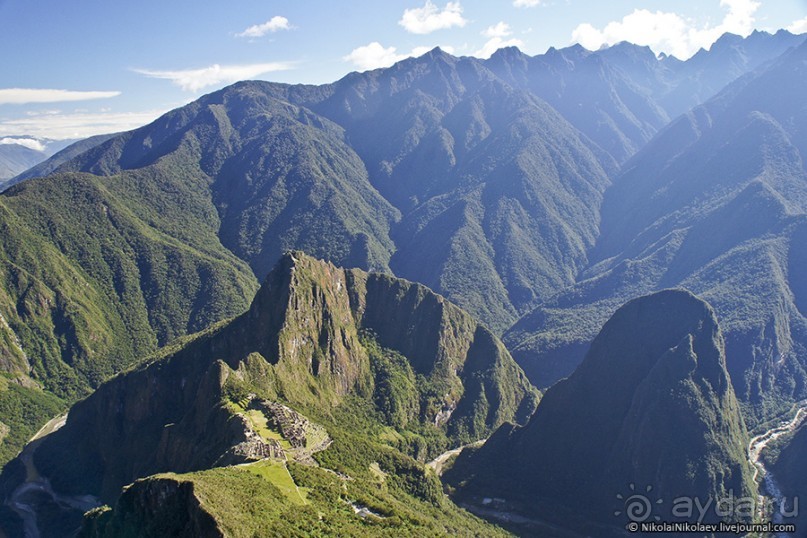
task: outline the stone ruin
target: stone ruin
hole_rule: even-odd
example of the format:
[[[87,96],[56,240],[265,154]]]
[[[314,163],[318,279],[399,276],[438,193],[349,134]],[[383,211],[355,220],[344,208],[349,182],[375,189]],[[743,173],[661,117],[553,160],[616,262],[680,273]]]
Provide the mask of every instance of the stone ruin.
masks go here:
[[[243,433],[244,439],[227,450],[219,459],[215,465],[232,465],[257,461],[269,458],[273,459],[286,460],[286,455],[285,451],[277,440],[265,440],[259,435],[253,431],[245,417],[239,417],[242,423]]]
[[[305,448],[307,443],[306,433],[310,425],[307,419],[295,411],[279,403],[262,400],[253,404],[266,416],[269,424],[280,430],[281,434],[290,444],[294,448]]]

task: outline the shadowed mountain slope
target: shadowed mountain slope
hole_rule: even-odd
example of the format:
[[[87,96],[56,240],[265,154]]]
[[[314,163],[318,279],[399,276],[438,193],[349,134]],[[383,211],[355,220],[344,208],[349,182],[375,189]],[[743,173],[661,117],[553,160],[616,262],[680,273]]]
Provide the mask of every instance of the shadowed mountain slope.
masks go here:
[[[681,496],[715,499],[750,496],[756,490],[745,451],[749,439],[726,367],[722,336],[713,310],[704,302],[684,290],[667,290],[631,301],[619,309],[603,327],[577,371],[548,390],[528,424],[521,428],[501,427],[483,447],[468,455],[463,454],[448,476],[450,481],[463,484],[462,494],[505,498],[527,516],[594,535],[622,535],[628,501],[617,501],[617,494],[631,495],[629,483],[661,504],[646,508],[663,521],[675,520],[671,501]],[[718,521],[717,515],[711,512],[702,521]]]
[[[750,407],[751,415],[764,416],[805,396],[805,347],[807,343],[807,323],[803,303],[804,275],[799,272],[807,223],[807,175],[804,165],[807,111],[796,96],[806,90],[807,45],[785,54],[761,73],[741,79],[705,105],[676,120],[629,162],[604,199],[599,241],[590,255],[594,263],[581,276],[580,281],[520,320],[505,336],[520,363],[539,386],[545,386],[572,372],[600,324],[628,297],[671,286],[685,286],[708,300],[720,315],[725,335],[729,369],[739,398]]]

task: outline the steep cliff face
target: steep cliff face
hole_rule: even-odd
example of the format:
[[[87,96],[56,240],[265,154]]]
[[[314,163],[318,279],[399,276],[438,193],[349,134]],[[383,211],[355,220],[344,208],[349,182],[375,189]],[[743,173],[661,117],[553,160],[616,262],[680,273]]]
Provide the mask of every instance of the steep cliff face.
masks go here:
[[[58,492],[76,495],[91,494],[111,504],[125,484],[161,471],[185,472],[213,467],[224,462],[235,463],[233,447],[249,444],[261,429],[252,401],[282,402],[337,426],[340,409],[349,404],[391,428],[392,438],[403,441],[417,438],[417,456],[423,458],[434,448],[481,438],[506,421],[525,421],[536,406],[538,395],[500,342],[467,314],[423,286],[358,270],[344,270],[296,252],[285,255],[267,278],[248,312],[166,349],[150,363],[113,379],[71,409],[65,426],[45,439],[34,455],[36,466]]]
[[[98,536],[131,536],[150,537],[171,536],[193,538],[223,538],[225,535],[214,518],[202,505],[196,493],[193,482],[170,476],[160,476],[145,480],[137,481],[126,491],[117,504],[114,519],[108,510],[103,509],[94,513],[80,533],[80,537],[88,538]]]
[[[683,495],[704,500],[749,495],[754,489],[745,451],[748,435],[726,370],[723,342],[714,312],[706,303],[685,291],[668,290],[631,301],[616,312],[594,341],[588,355],[573,375],[550,388],[526,427],[502,429],[482,450],[457,467],[477,475],[469,484],[470,491],[524,500],[529,512],[549,520],[587,521],[616,526],[626,522],[614,517],[613,499],[631,484],[643,488],[651,485],[653,498],[668,501],[653,508],[661,516],[671,517],[671,501]]]

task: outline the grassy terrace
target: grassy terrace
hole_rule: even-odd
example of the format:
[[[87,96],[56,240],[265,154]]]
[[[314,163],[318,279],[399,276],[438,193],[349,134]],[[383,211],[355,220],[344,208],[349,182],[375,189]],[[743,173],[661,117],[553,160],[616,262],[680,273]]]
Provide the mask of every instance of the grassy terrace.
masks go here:
[[[238,468],[251,473],[262,478],[275,486],[291,503],[302,505],[308,504],[307,499],[308,492],[307,488],[299,488],[294,481],[290,474],[285,462],[274,461],[270,460],[262,460],[262,461],[242,466]]]

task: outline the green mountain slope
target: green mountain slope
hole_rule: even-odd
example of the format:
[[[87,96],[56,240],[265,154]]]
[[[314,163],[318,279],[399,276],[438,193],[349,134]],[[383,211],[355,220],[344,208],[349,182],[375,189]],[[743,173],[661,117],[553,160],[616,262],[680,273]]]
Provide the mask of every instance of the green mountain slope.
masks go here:
[[[652,96],[679,89],[695,105],[717,88],[800,41],[786,32],[773,35],[759,33],[745,40],[724,39],[725,45],[698,55],[698,65],[653,57],[649,50],[625,44],[593,53],[575,47],[530,58],[510,48],[485,61],[454,57],[437,49],[385,69],[352,74],[333,84],[318,86],[242,83],[207,96],[134,133],[116,137],[62,165],[61,169],[106,175],[145,167],[159,175],[172,174],[161,163],[167,159],[207,180],[221,224],[218,234],[221,244],[249,263],[258,278],[263,278],[284,250],[296,247],[339,264],[384,270],[424,283],[472,312],[500,332],[558,288],[572,284],[588,262],[587,253],[598,234],[600,199],[617,164],[635,152],[679,110],[660,105]],[[698,86],[695,98],[685,88]]]
[[[489,84],[467,98],[471,103],[459,105],[444,121],[448,124],[459,121],[468,110],[482,110],[476,114],[489,132],[483,140],[466,148],[456,159],[454,169],[445,172],[446,181],[455,190],[439,193],[404,216],[393,235],[399,247],[390,264],[395,273],[432,286],[498,328],[557,288],[570,282],[586,260],[586,249],[593,244],[596,234],[597,211],[607,178],[590,145],[574,133],[569,125],[546,105],[524,93],[500,84]],[[449,137],[456,141],[463,135],[461,131]]]
[[[629,484],[662,503],[648,508],[643,517],[658,516],[662,522],[676,519],[672,500],[682,496],[704,500],[754,495],[755,487],[745,451],[749,439],[726,367],[722,336],[713,310],[706,303],[683,290],[667,290],[631,301],[618,310],[603,327],[577,371],[548,390],[528,424],[522,428],[502,427],[482,448],[467,456],[463,454],[447,478],[460,486],[462,496],[500,497],[510,501],[507,505],[531,518],[590,535],[619,535],[628,521],[627,506],[618,500],[631,495]],[[718,515],[709,512],[702,521],[718,521]]]
[[[177,168],[181,167],[207,184],[208,193],[220,220],[218,235],[223,245],[248,262],[259,277],[265,276],[283,252],[291,248],[300,248],[338,263],[381,269],[386,268],[392,245],[387,235],[390,223],[397,218],[397,212],[369,185],[364,164],[347,144],[344,132],[340,127],[310,111],[272,97],[264,88],[267,84],[250,82],[236,84],[167,114],[150,125],[113,139],[62,165],[58,170],[78,170],[101,175],[136,169],[148,170],[167,181],[173,180]]]
[[[248,312],[230,322],[219,324],[181,344],[164,349],[154,361],[112,379],[71,409],[66,426],[45,438],[32,457],[38,470],[60,495],[92,495],[113,504],[126,484],[159,472],[189,472],[230,464],[254,461],[282,447],[287,457],[270,457],[312,465],[311,455],[323,466],[346,475],[394,475],[404,493],[391,495],[400,502],[403,494],[442,505],[439,483],[420,463],[449,448],[482,438],[504,422],[526,422],[539,397],[498,339],[464,312],[422,286],[375,273],[340,269],[297,252],[285,256],[268,276]],[[280,403],[301,427],[273,431]],[[18,489],[12,470],[5,474],[4,492]],[[238,474],[229,473],[200,476],[237,480]],[[317,481],[328,475],[325,471],[311,470]],[[294,445],[300,434],[309,441]],[[40,525],[50,524],[45,514]],[[383,495],[372,504],[383,503]]]
[[[216,236],[217,218],[198,183],[175,180],[166,183],[147,173],[129,172],[105,178],[83,174],[64,174],[27,182],[7,190],[0,198],[0,313],[4,319],[0,344],[4,372],[30,380],[22,388],[32,391],[35,383],[69,402],[86,394],[105,379],[134,362],[136,358],[177,337],[244,311],[257,284],[248,267],[220,245]],[[15,435],[3,441],[4,451],[12,455],[27,438]],[[31,418],[27,428],[35,431],[51,414]],[[18,440],[15,446],[8,445],[12,438]]]
[[[53,394],[72,402],[159,345],[244,311],[257,286],[253,270],[265,273],[284,249],[294,245],[353,266],[386,268],[391,246],[384,230],[396,212],[368,185],[361,161],[345,146],[340,129],[326,120],[258,95],[246,83],[169,114],[147,128],[111,138],[59,167],[59,173],[12,187],[0,196],[0,260],[0,312],[8,324],[2,352],[4,370],[13,375],[28,375]],[[85,173],[77,172],[81,158],[93,161]],[[216,181],[226,156],[230,157],[220,182]],[[36,430],[45,417],[41,417],[30,426]]]
[[[381,483],[371,476],[352,476],[349,482],[321,469],[290,464],[286,475],[298,485],[303,497],[292,500],[275,484],[278,480],[269,470],[272,466],[257,464],[241,469],[229,468],[182,475],[161,475],[136,482],[123,494],[113,511],[93,512],[79,536],[87,538],[134,536],[159,538],[168,535],[185,535],[199,537],[305,536],[314,534],[324,536],[452,536],[456,535],[502,537],[509,534],[461,510],[443,495],[434,476],[425,476],[413,462],[400,460],[395,471],[411,473],[408,482],[430,487],[429,496],[415,495],[407,483],[392,474],[393,468],[384,466],[391,475]],[[355,512],[356,498],[378,510],[373,514],[359,515]],[[233,491],[239,492],[239,499],[234,498]],[[249,503],[241,502],[240,498],[249,498]]]
[[[386,69],[352,74],[330,85],[310,86],[246,82],[212,93],[136,131],[77,144],[41,169],[54,175],[18,185],[0,195],[0,313],[7,323],[0,327],[0,368],[31,391],[30,378],[69,403],[159,345],[243,311],[257,284],[286,250],[296,248],[341,265],[391,272],[430,286],[481,319],[498,334],[539,304],[545,313],[560,308],[548,298],[577,281],[614,270],[600,253],[621,252],[637,233],[636,248],[657,237],[611,217],[623,210],[607,201],[608,215],[600,216],[603,197],[616,168],[672,115],[652,97],[656,89],[685,87],[684,80],[698,80],[697,103],[722,79],[731,80],[796,42],[797,37],[784,33],[724,40],[725,47],[699,54],[698,65],[648,57],[648,50],[624,45],[590,54],[575,47],[531,58],[509,49],[486,61],[454,57],[437,49]],[[519,324],[508,340],[525,356],[538,351],[557,363],[549,378],[567,374],[575,363],[562,361],[567,343],[582,349],[599,324],[623,299],[656,287],[684,283],[710,296],[726,319],[745,316],[717,302],[725,281],[714,264],[702,278],[683,264],[664,277],[643,276],[654,285],[632,287],[580,323],[578,309],[560,325]],[[794,212],[798,181],[789,169],[770,174],[778,161],[797,164],[792,152],[771,155],[761,180],[772,191],[748,192],[748,199],[785,199],[785,212]],[[799,256],[795,249],[784,252],[799,234],[765,244],[765,249],[732,253],[760,270],[796,271],[783,260]],[[784,303],[775,323],[779,351],[798,350],[800,339],[793,309],[802,294],[793,283],[794,305]],[[772,112],[755,119],[748,132],[767,122],[764,147],[778,147],[781,132],[799,152],[801,136],[788,130],[787,118]],[[745,400],[767,391],[768,370],[753,375],[741,393]],[[754,321],[741,340],[729,339],[729,346],[755,347],[759,325]],[[784,393],[798,391],[799,363],[789,362]],[[709,261],[716,250],[694,244],[695,259]],[[686,123],[679,123],[665,136],[688,138]],[[640,185],[617,188],[653,197]],[[759,295],[752,286],[745,293],[731,304]],[[534,340],[538,329],[550,334],[549,343]],[[649,213],[633,223],[649,226],[655,216]],[[700,133],[710,121],[701,117],[692,125]],[[604,263],[589,269],[591,251]],[[744,143],[754,146],[763,143],[750,135]],[[708,278],[721,286],[697,287]],[[26,431],[44,423],[40,415]],[[603,299],[586,295],[586,305]],[[9,454],[19,446],[3,445]],[[523,362],[533,375],[532,361]]]
[[[605,168],[613,169],[612,160],[539,99],[499,80],[475,58],[456,58],[436,50],[420,58],[406,60],[389,69],[351,75],[327,87],[292,86],[255,82],[241,83],[205,97],[132,134],[114,138],[59,168],[108,175],[131,169],[159,170],[164,158],[206,177],[221,221],[220,242],[248,263],[261,279],[285,249],[297,248],[340,264],[383,270],[429,285],[501,331],[550,290],[569,284],[586,261],[585,251],[594,244],[601,195],[608,183]]]
[[[6,187],[6,182],[18,174],[44,160],[47,156],[44,152],[18,144],[10,143],[12,144],[0,144],[0,190]]]
[[[220,246],[215,237],[216,217],[192,183],[180,190],[176,181],[170,188],[144,173],[128,173],[108,178],[86,175],[65,175],[25,183],[6,192],[0,201],[3,210],[4,292],[6,319],[27,354],[32,372],[51,392],[72,398],[133,361],[135,356],[155,349],[157,345],[244,310],[247,296],[254,290],[254,281],[246,265]],[[184,215],[180,223],[173,216]]]
[[[572,372],[600,324],[628,297],[671,286],[685,286],[708,300],[718,312],[725,333],[729,368],[739,398],[748,406],[749,416],[756,420],[805,397],[805,353],[807,323],[801,299],[804,279],[797,268],[802,256],[807,204],[807,174],[804,167],[804,131],[807,121],[803,107],[791,106],[805,87],[804,60],[807,50],[804,44],[758,74],[738,81],[709,103],[676,120],[630,162],[604,198],[600,236],[590,256],[594,262],[575,286],[565,290],[519,321],[506,335],[517,359],[538,386],[545,386]]]

